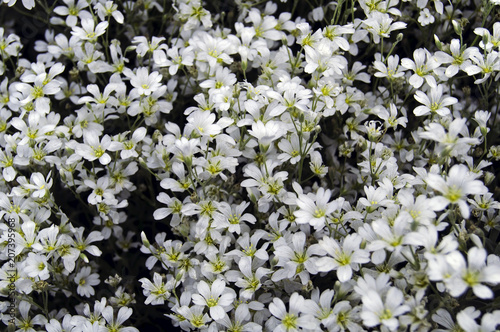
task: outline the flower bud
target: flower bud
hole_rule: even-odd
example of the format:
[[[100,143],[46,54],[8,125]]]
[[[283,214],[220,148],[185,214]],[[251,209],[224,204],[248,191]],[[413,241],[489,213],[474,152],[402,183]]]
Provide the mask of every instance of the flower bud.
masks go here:
[[[147,237],[143,230],[141,233],[141,239],[143,244],[148,248],[150,247],[150,243],[147,238]]]
[[[437,35],[434,35],[434,40],[436,45],[441,52],[443,49],[443,45],[439,39]]]
[[[461,36],[463,32],[463,29],[461,25],[458,21],[454,20],[452,20],[452,24],[454,29],[457,34],[457,35]]]
[[[484,179],[485,185],[488,185],[492,183],[496,176],[492,172],[486,171],[484,174]]]

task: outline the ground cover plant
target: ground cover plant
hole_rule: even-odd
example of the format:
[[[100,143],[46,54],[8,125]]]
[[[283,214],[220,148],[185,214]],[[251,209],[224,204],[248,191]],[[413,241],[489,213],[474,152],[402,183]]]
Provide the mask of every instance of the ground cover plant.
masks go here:
[[[0,261],[1,325],[10,331],[290,331],[494,331],[500,323],[500,218],[499,214],[500,104],[500,3],[496,0],[411,0],[207,1],[3,0],[0,6]]]

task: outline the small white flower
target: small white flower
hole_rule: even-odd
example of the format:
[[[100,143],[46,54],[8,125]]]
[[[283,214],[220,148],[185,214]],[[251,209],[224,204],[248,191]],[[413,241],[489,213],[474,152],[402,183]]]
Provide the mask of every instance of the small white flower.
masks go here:
[[[328,189],[321,188],[314,194],[299,194],[296,203],[299,208],[294,214],[296,218],[295,221],[299,224],[308,223],[316,229],[320,229],[324,227],[328,216],[338,208],[338,202],[336,201],[329,202],[331,195],[331,191]]]
[[[53,181],[51,177],[51,173],[50,171],[46,178],[51,180],[46,180],[42,173],[36,172],[31,175],[30,179],[30,183],[23,185],[23,188],[34,191],[30,194],[35,198],[39,198],[44,197],[49,190],[52,186]]]
[[[363,310],[360,314],[364,324],[369,327],[373,327],[381,324],[386,327],[391,331],[394,331],[398,328],[399,324],[397,317],[410,310],[409,305],[402,304],[404,300],[403,293],[398,289],[394,287],[391,287],[385,297],[385,304],[380,294],[373,290],[369,290],[366,294],[362,296]]]
[[[87,160],[92,161],[98,159],[102,165],[106,165],[110,163],[111,159],[110,155],[106,152],[111,144],[111,139],[108,135],[104,135],[100,142],[99,137],[87,132],[84,132],[84,143],[76,145],[75,154],[79,155]]]
[[[421,91],[416,91],[414,98],[423,105],[416,107],[413,112],[416,116],[420,116],[437,113],[441,116],[445,116],[450,114],[450,110],[447,106],[453,105],[458,103],[458,99],[454,97],[443,95],[443,85],[439,84],[436,88],[431,89],[429,93],[427,94]]]
[[[146,301],[145,299],[145,304],[150,304],[154,305],[163,304],[169,298],[170,294],[168,285],[163,282],[161,275],[155,272],[153,278],[154,282],[151,282],[148,278],[143,278],[139,280],[142,284],[143,291],[145,296],[147,296]]]
[[[441,195],[431,198],[429,202],[430,207],[437,211],[445,209],[450,203],[458,205],[461,213],[464,218],[469,218],[470,210],[466,200],[467,195],[473,194],[485,194],[489,191],[480,180],[476,180],[477,175],[469,171],[467,167],[463,165],[455,165],[450,168],[445,180],[441,175],[431,173],[427,175],[426,182],[432,188],[441,193]]]
[[[142,67],[137,69],[135,73],[130,70],[124,70],[125,75],[130,78],[130,83],[136,90],[139,95],[144,96],[148,96],[158,89],[162,86],[161,81],[163,77],[159,72],[153,71],[150,75],[148,72],[148,68]],[[132,89],[131,94],[133,90]]]
[[[423,26],[425,26],[434,23],[435,19],[433,15],[430,12],[428,8],[424,8],[424,9],[420,11],[420,16],[419,14],[418,22]]]
[[[275,297],[272,303],[269,304],[269,310],[273,316],[279,320],[279,324],[273,328],[273,331],[278,332],[288,332],[302,330],[302,329],[311,330],[317,329],[319,325],[317,320],[311,315],[307,314],[299,315],[303,310],[305,302],[304,298],[300,295],[296,293],[293,293],[288,301],[289,305],[289,309],[288,312],[282,299]]]
[[[218,279],[213,282],[211,286],[201,279],[196,288],[200,294],[193,294],[192,299],[194,304],[208,307],[210,311],[210,316],[215,320],[222,319],[227,311],[231,309],[235,294],[228,288],[226,288],[226,284],[222,279]]]
[[[24,271],[28,276],[34,278],[38,277],[41,280],[47,280],[50,276],[49,269],[48,271],[49,266],[47,257],[44,255],[37,254],[30,252],[25,262],[25,266]]]
[[[96,26],[94,20],[91,18],[84,18],[81,22],[82,27],[74,26],[71,31],[72,35],[76,36],[82,40],[85,40],[95,44],[97,38],[105,33],[109,23],[105,21],[101,22]]]
[[[78,285],[77,289],[77,293],[81,296],[89,297],[95,294],[95,290],[92,286],[99,285],[100,282],[98,273],[91,273],[91,269],[89,266],[85,266],[75,275],[74,282]]]
[[[322,249],[326,251],[331,257],[322,257],[315,261],[319,272],[326,272],[336,270],[338,279],[341,282],[346,282],[351,279],[353,271],[358,271],[360,264],[368,263],[370,261],[369,252],[359,248],[362,241],[362,237],[356,234],[349,234],[344,240],[341,246],[332,238],[326,236],[318,242]]]

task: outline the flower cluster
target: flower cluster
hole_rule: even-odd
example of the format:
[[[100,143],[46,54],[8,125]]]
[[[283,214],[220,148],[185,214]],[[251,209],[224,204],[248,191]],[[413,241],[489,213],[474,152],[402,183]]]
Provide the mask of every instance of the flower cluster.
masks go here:
[[[500,179],[495,171],[500,159],[500,30],[498,1],[347,1],[255,1],[147,0],[141,1],[101,0],[20,1],[4,0],[0,32],[0,218],[14,225],[1,224],[0,314],[4,325],[10,324],[8,291],[15,287],[16,331],[133,331],[163,330],[166,323],[185,331],[449,331],[493,331],[500,325],[500,307],[496,298],[500,293]],[[29,37],[22,16],[30,16],[42,32]]]

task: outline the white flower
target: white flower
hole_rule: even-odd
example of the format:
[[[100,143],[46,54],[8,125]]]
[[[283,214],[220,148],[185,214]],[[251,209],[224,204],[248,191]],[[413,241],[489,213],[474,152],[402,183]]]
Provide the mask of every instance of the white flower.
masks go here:
[[[36,172],[31,175],[30,179],[30,183],[28,184],[23,185],[23,188],[25,188],[29,190],[34,190],[31,194],[33,197],[38,198],[44,197],[49,190],[52,186],[53,181],[51,177],[51,173],[50,171],[46,178],[51,180],[46,180],[42,173]]]
[[[493,312],[484,314],[481,320],[481,325],[477,324],[475,320],[480,313],[472,307],[468,307],[457,314],[457,320],[458,324],[464,331],[471,332],[483,332],[494,331],[500,323],[500,310],[496,310]]]
[[[469,171],[466,166],[457,164],[451,167],[445,180],[441,175],[429,173],[425,180],[428,185],[437,191],[441,193],[441,196],[437,196],[430,199],[429,204],[431,208],[437,211],[445,209],[450,203],[458,205],[461,213],[464,218],[469,218],[470,210],[466,200],[467,195],[474,194],[486,194],[488,190],[481,181],[477,180],[476,181],[477,175]]]
[[[436,88],[431,89],[429,93],[427,94],[421,91],[416,91],[414,98],[423,105],[416,107],[413,112],[416,116],[420,116],[437,113],[441,116],[445,116],[451,113],[448,106],[458,103],[458,99],[456,98],[445,95],[443,97],[443,85],[439,84]]]
[[[105,17],[109,16],[111,15],[118,23],[123,24],[124,20],[124,16],[123,15],[118,9],[118,5],[114,3],[112,2],[114,1],[106,1],[104,4],[100,2],[95,5],[96,10],[97,8],[97,13],[101,21],[105,21]]]
[[[382,13],[374,10],[364,22],[367,27],[367,29],[372,35],[374,43],[377,44],[380,42],[380,37],[385,38],[389,38],[391,32],[397,30],[406,28],[406,23],[402,22],[393,22],[392,18],[386,13]]]
[[[346,282],[351,279],[353,270],[358,271],[359,267],[359,264],[368,263],[370,260],[368,252],[359,248],[363,238],[357,234],[351,234],[345,237],[341,247],[335,240],[330,237],[325,236],[319,243],[320,247],[328,253],[332,257],[321,257],[315,262],[319,272],[326,272],[336,270],[338,279],[341,282]]]
[[[500,46],[500,22],[495,22],[493,25],[493,35],[491,35],[490,31],[487,29],[479,27],[474,29],[474,33],[479,36],[483,37],[479,44],[481,48],[489,52],[495,47],[498,49]],[[498,0],[490,1],[498,6],[500,4]]]
[[[269,121],[265,123],[259,121],[252,124],[252,129],[248,130],[249,134],[256,138],[257,138],[259,144],[260,144],[266,149],[271,143],[280,138],[286,134],[286,130],[280,122],[276,121]]]
[[[123,327],[122,324],[132,315],[133,309],[126,307],[121,307],[117,313],[116,318],[113,312],[113,308],[110,306],[108,306],[102,310],[102,315],[105,320],[107,324],[105,328],[100,328],[99,332],[100,331],[105,332],[139,332],[138,328],[132,327]]]
[[[303,315],[299,315],[303,310],[305,302],[304,298],[297,293],[293,293],[288,301],[289,305],[289,310],[287,311],[285,304],[280,298],[273,298],[273,302],[269,304],[269,310],[273,316],[279,319],[279,324],[273,328],[273,331],[278,332],[287,332],[296,331],[304,329],[317,329],[319,324],[317,320],[311,315],[307,314]]]
[[[25,262],[24,272],[30,277],[34,278],[38,277],[41,280],[47,280],[50,276],[49,269],[48,271],[49,266],[47,257],[44,255],[37,254],[30,252]]]
[[[470,76],[475,75],[480,73],[483,74],[483,77],[474,81],[475,84],[480,84],[484,82],[494,73],[500,71],[500,61],[499,52],[493,51],[487,54],[486,57],[476,49],[476,51],[471,53],[470,58],[473,63],[473,65],[467,67],[463,70]]]
[[[96,27],[93,18],[83,18],[81,22],[82,27],[74,26],[71,31],[72,35],[76,36],[82,40],[85,40],[95,44],[97,38],[105,33],[108,26],[108,21],[100,22]]]
[[[299,194],[296,203],[299,208],[294,214],[296,218],[295,221],[299,224],[303,224],[307,223],[314,227],[317,231],[325,226],[327,216],[328,216],[338,208],[338,202],[336,201],[329,202],[332,192],[328,189],[321,188],[314,194]]]
[[[136,149],[140,142],[142,142],[146,136],[147,132],[147,128],[141,127],[136,129],[132,135],[131,139],[122,142],[118,141],[113,141],[109,147],[109,151],[120,151],[120,156],[122,160],[126,159],[140,156]]]
[[[401,62],[402,66],[413,71],[414,73],[410,78],[408,82],[416,89],[420,88],[424,82],[424,79],[430,87],[434,89],[437,86],[435,78],[432,76],[433,70],[437,68],[440,65],[427,49],[418,49],[413,52],[414,61],[410,59],[406,58],[402,59]]]
[[[169,285],[164,283],[161,275],[155,272],[153,278],[154,282],[152,283],[148,278],[142,278],[138,280],[142,283],[142,287],[144,290],[143,292],[146,297],[145,304],[150,304],[155,305],[162,304],[170,297]]]
[[[92,286],[99,285],[100,282],[98,273],[91,273],[91,269],[89,266],[85,266],[76,274],[74,278],[74,282],[78,285],[77,289],[77,293],[82,296],[89,297],[95,294],[95,290]]]
[[[269,274],[272,270],[262,267],[260,267],[253,271],[252,266],[252,258],[248,256],[244,256],[239,260],[238,265],[239,271],[232,270],[227,272],[225,275],[229,282],[235,282],[235,286],[240,287],[240,297],[244,299],[250,300],[254,295],[256,291],[262,287],[263,278]]]
[[[85,185],[94,190],[92,192],[88,197],[88,202],[93,205],[95,205],[105,200],[111,200],[115,198],[114,191],[113,189],[109,188],[109,176],[104,176],[95,181],[96,180],[86,179],[84,181]]]
[[[233,204],[231,205],[225,202],[220,202],[222,203],[217,204],[217,208],[220,213],[214,214],[213,218],[214,220],[212,225],[216,228],[227,228],[229,232],[234,233],[241,234],[242,222],[254,224],[256,220],[255,216],[249,213],[244,213],[244,210],[251,204],[248,202],[242,202],[238,205]],[[243,228],[247,230],[247,227]]]
[[[20,99],[20,103],[24,106],[29,103],[34,102],[34,108],[37,113],[41,115],[47,115],[50,111],[50,100],[46,95],[54,95],[60,91],[60,87],[61,83],[56,80],[51,80],[46,83],[47,77],[46,72],[41,74],[37,75],[33,83],[35,86],[25,83],[16,83],[14,88],[18,91]]]
[[[198,290],[199,294],[193,294],[192,299],[194,304],[202,306],[208,306],[212,319],[217,320],[222,319],[227,311],[231,309],[235,294],[228,288],[226,288],[226,284],[222,279],[218,279],[213,282],[211,286],[202,280],[198,282],[196,289]]]
[[[292,235],[288,241],[284,238],[279,238],[274,244],[275,248],[274,252],[276,259],[278,259],[277,267],[283,267],[273,274],[272,280],[276,282],[287,278],[292,279],[299,276],[303,285],[306,285],[310,279],[310,274],[316,274],[318,271],[316,265],[317,258],[312,256],[322,254],[321,248],[317,245],[306,246],[306,236],[304,232],[297,232]]]
[[[99,141],[99,137],[88,132],[84,132],[84,143],[76,145],[75,154],[79,155],[87,160],[92,161],[98,159],[102,165],[106,165],[111,162],[111,158],[106,151],[111,144],[111,139],[109,135],[104,135],[101,141]]]
[[[385,304],[378,292],[373,290],[370,290],[362,296],[363,310],[360,314],[364,324],[369,327],[373,327],[381,324],[386,327],[391,331],[394,331],[398,328],[399,324],[397,317],[410,310],[409,305],[402,304],[404,300],[403,293],[398,289],[394,287],[391,287],[385,297]]]
[[[31,10],[35,5],[35,0],[22,0],[22,3],[24,7],[28,10]],[[8,6],[14,6],[17,0],[3,0],[3,3],[8,3]]]
[[[278,31],[276,28],[278,21],[275,17],[268,15],[264,15],[254,8],[252,8],[245,20],[247,23],[251,23],[251,25],[255,30],[255,37],[267,39],[272,40],[280,40],[284,34],[282,31]]]
[[[366,207],[368,212],[372,212],[380,206],[387,206],[392,203],[393,200],[387,199],[388,192],[384,188],[380,187],[376,188],[372,186],[365,186],[364,189],[366,196],[366,198],[363,197],[359,199],[359,203]]]
[[[159,90],[161,86],[162,75],[158,71],[153,71],[150,75],[148,72],[148,68],[139,67],[134,74],[131,70],[124,70],[125,75],[130,78],[130,83],[135,89],[138,94],[142,96],[149,96],[154,91]],[[131,94],[133,90],[132,89]]]
[[[430,12],[428,8],[424,8],[424,9],[420,11],[420,16],[419,14],[418,22],[423,26],[425,26],[434,23],[435,19],[433,15]]]
[[[462,254],[456,250],[446,256],[446,262],[456,272],[452,274],[451,278],[445,279],[444,281],[450,295],[457,297],[461,295],[470,287],[476,296],[482,299],[491,299],[494,295],[493,291],[483,283],[495,285],[500,283],[500,264],[491,263],[486,264],[487,254],[485,249],[476,247],[472,247],[467,254],[467,265]]]
[[[65,24],[69,27],[75,27],[78,22],[78,18],[83,19],[92,19],[92,15],[87,11],[81,9],[88,7],[88,3],[84,0],[79,0],[75,5],[75,0],[63,0],[65,6],[57,6],[54,10],[55,13],[61,16],[67,16],[65,21],[63,21],[59,18],[55,17],[51,17],[50,23],[55,24]]]
[[[186,320],[191,324],[187,326],[188,329],[191,325],[193,328],[200,329],[206,327],[206,323],[210,322],[211,320],[210,316],[204,312],[204,306],[199,305],[195,305],[190,307],[184,305],[176,309],[176,313],[181,316],[183,321]]]
[[[436,141],[440,144],[435,148],[434,152],[444,157],[451,156],[466,155],[472,145],[479,144],[480,142],[478,138],[468,137],[460,137],[457,135],[466,132],[466,118],[457,118],[448,124],[448,133],[441,124],[434,122],[429,123],[425,128],[425,132],[419,132],[418,135],[422,138]]]
[[[154,60],[156,65],[160,67],[169,67],[169,75],[175,75],[182,66],[192,66],[195,57],[194,54],[193,47],[191,46],[186,47],[179,50],[179,47],[175,46],[169,48],[166,53],[162,50],[156,50],[153,54]],[[168,60],[167,56],[170,58]]]
[[[442,64],[451,64],[446,68],[445,73],[446,77],[450,78],[455,76],[459,70],[466,71],[467,68],[473,64],[469,59],[471,54],[477,49],[473,47],[470,47],[464,50],[462,50],[459,39],[453,39],[450,43],[450,49],[449,51],[451,54],[446,53],[442,51],[439,51],[434,54],[435,59]]]
[[[436,313],[432,315],[432,320],[442,326],[446,328],[448,330],[439,330],[442,331],[454,331],[459,329],[459,327],[454,321],[450,314],[447,310],[441,308],[436,311]]]

